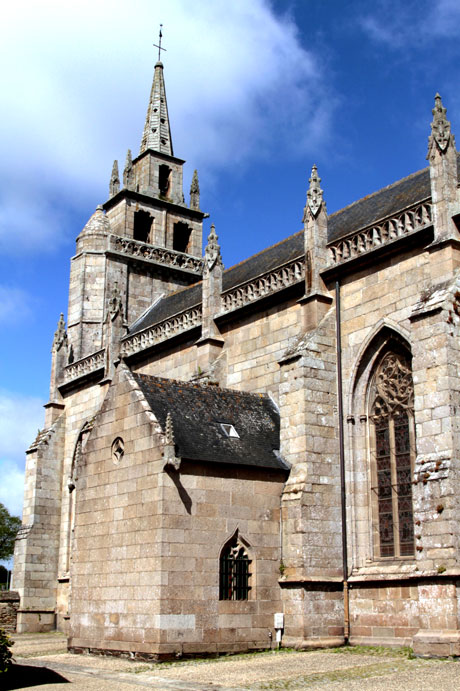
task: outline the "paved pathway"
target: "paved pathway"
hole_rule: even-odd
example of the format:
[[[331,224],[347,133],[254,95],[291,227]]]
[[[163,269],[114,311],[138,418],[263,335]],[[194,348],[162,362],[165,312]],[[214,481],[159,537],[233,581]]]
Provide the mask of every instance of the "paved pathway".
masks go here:
[[[139,691],[143,688],[190,691],[240,691],[244,689],[294,690],[299,689],[323,690],[344,689],[350,691],[460,691],[460,661],[409,659],[405,656],[391,651],[362,649],[340,652],[324,651],[302,652],[269,652],[253,655],[243,655],[207,660],[180,661],[172,663],[154,664],[106,657],[69,655],[66,651],[65,638],[60,634],[25,634],[15,636],[14,654],[17,663],[11,675],[0,675],[0,690],[25,689],[32,691],[63,691],[63,684],[71,684],[70,691]]]

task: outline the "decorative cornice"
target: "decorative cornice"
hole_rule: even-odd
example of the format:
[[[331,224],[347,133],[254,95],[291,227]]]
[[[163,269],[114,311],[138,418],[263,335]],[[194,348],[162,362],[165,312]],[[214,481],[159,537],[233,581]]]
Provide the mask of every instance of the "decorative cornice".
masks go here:
[[[64,384],[72,382],[97,371],[104,368],[105,364],[105,349],[102,349],[68,365],[64,370]]]
[[[263,298],[304,280],[305,267],[303,258],[298,258],[274,270],[261,275],[253,280],[239,285],[227,291],[222,294],[222,313],[227,313]]]
[[[203,259],[173,250],[143,243],[132,239],[111,235],[111,250],[140,260],[152,262],[170,268],[174,268],[201,276],[203,268]]]
[[[160,322],[124,338],[121,343],[121,356],[130,356],[142,351],[168,339],[201,325],[202,315],[202,309],[201,305],[197,305]]]
[[[329,255],[328,267],[330,267],[368,253],[400,238],[411,234],[421,229],[432,225],[432,202],[426,201],[410,208],[397,216],[392,217],[376,225],[365,228],[353,234],[330,243],[328,247]]]

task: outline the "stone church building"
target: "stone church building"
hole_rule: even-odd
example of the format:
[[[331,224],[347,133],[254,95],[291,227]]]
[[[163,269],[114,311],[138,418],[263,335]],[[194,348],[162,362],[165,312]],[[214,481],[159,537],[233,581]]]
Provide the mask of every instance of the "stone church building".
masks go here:
[[[182,161],[173,151],[162,65],[157,62],[140,149],[134,160],[128,152],[121,185],[115,161],[107,201],[97,208],[79,235],[71,265],[67,326],[62,315],[52,345],[51,384],[44,428],[27,451],[23,525],[16,544],[14,586],[20,595],[18,631],[67,630],[70,649],[155,658],[265,648],[276,638],[275,615],[283,646],[314,647],[354,644],[411,645],[418,654],[460,655],[460,215],[457,150],[440,96],[436,95],[428,147],[429,166],[328,216],[316,166],[312,169],[300,232],[224,271],[214,226],[202,248],[203,218],[197,173],[193,177],[188,204],[183,196]]]

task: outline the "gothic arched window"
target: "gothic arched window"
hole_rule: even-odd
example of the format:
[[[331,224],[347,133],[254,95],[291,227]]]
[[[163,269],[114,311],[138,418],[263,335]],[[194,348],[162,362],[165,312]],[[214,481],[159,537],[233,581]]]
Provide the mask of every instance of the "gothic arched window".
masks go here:
[[[415,437],[413,411],[413,383],[409,358],[403,353],[387,352],[378,364],[372,381],[370,418],[372,425],[371,432],[373,452],[372,487],[374,497],[376,553],[381,557],[398,557],[414,555],[414,541],[412,495],[412,479],[414,460]]]
[[[238,539],[234,539],[223,548],[220,559],[220,575],[219,600],[247,600],[249,595],[250,587],[250,566],[251,562],[245,548]]]

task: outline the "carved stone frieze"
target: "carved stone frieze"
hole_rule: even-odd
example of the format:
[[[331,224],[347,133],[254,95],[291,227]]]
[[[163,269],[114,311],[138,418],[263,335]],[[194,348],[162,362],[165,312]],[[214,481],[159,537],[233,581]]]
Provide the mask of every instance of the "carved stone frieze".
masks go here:
[[[430,202],[425,202],[414,207],[395,217],[385,220],[381,224],[364,229],[344,239],[337,240],[329,246],[329,266],[343,262],[374,250],[399,238],[410,234],[432,224],[432,206]]]
[[[105,348],[86,357],[74,362],[66,367],[64,371],[64,383],[67,383],[103,368],[105,363]]]
[[[159,343],[167,340],[172,337],[195,327],[201,325],[202,315],[202,309],[200,305],[185,311],[145,329],[124,339],[121,346],[121,356],[127,356],[132,355],[143,350]]]
[[[304,280],[304,261],[300,258],[275,270],[260,276],[254,280],[241,285],[222,294],[222,312],[228,312],[238,308],[297,283]]]
[[[199,275],[202,275],[203,263],[202,259],[173,250],[146,244],[141,242],[130,239],[112,236],[112,245],[115,251],[120,252],[126,255],[143,260],[152,261],[167,267],[171,267]]]

